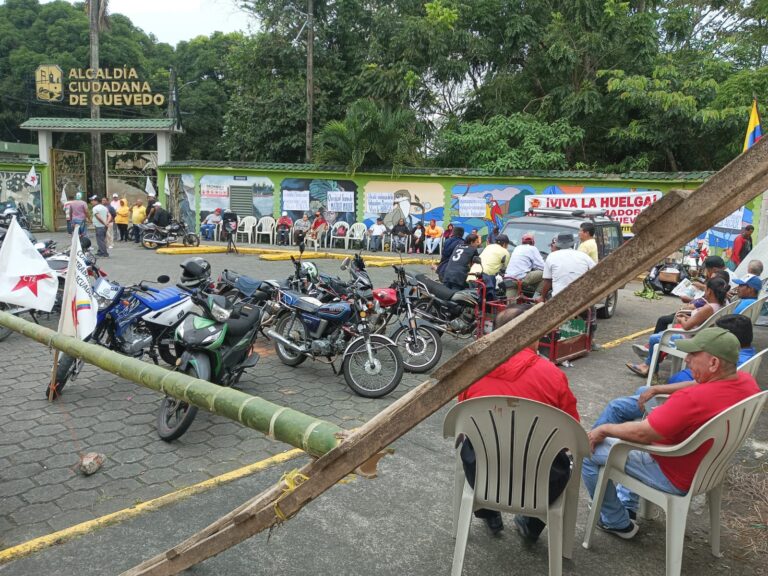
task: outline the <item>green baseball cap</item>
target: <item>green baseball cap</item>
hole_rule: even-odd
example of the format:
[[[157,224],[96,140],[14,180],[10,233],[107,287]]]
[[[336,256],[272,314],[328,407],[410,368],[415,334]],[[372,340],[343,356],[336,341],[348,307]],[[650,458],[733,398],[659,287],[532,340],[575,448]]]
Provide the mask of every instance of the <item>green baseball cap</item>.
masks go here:
[[[691,353],[704,351],[714,356],[733,364],[737,364],[739,359],[740,345],[736,336],[727,330],[717,327],[710,327],[702,330],[691,339],[681,339],[674,342],[677,349],[687,353]]]

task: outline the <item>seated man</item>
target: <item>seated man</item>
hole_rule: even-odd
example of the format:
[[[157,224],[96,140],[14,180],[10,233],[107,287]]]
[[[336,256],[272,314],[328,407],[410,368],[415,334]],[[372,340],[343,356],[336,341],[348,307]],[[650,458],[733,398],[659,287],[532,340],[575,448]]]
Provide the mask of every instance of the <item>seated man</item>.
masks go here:
[[[759,392],[759,388],[751,375],[736,370],[739,357],[739,339],[723,328],[714,327],[702,330],[694,338],[677,341],[677,348],[687,353],[685,360],[695,379],[695,385],[688,386],[673,393],[666,402],[652,411],[645,420],[615,424],[607,423],[594,427],[588,434],[593,456],[584,460],[583,479],[590,497],[594,496],[600,466],[604,465],[611,447],[618,439],[642,444],[675,445],[685,440],[711,418],[739,402]],[[626,473],[652,487],[671,494],[682,495],[688,491],[700,463],[706,452],[706,445],[690,454],[673,458],[653,456],[637,451],[631,451],[624,467]],[[609,483],[600,512],[599,528],[625,539],[631,539],[638,532],[638,525],[630,519],[627,505],[621,501],[613,484]],[[629,492],[629,507],[634,509],[637,496]]]
[[[527,232],[522,235],[521,244],[515,247],[511,255],[506,269],[505,276],[522,281],[523,290],[532,294],[536,292],[542,280],[545,263],[539,251],[535,246],[535,238],[533,232]]]
[[[387,229],[383,222],[383,218],[377,218],[375,224],[371,225],[368,231],[370,238],[369,249],[373,252],[381,251],[383,246],[383,238],[387,231]]]
[[[480,255],[480,261],[483,280],[486,286],[488,300],[495,300],[496,296],[496,275],[505,268],[510,255],[508,250],[509,238],[504,234],[497,234],[495,238],[495,243],[489,243],[482,251]]]
[[[567,413],[578,421],[577,401],[570,389],[567,377],[556,365],[537,355],[538,341],[511,357],[504,363],[473,384],[459,395],[458,402],[478,397],[500,395],[529,399],[550,405]],[[556,500],[565,488],[570,478],[571,460],[564,451],[557,455],[550,470],[549,487],[550,503]],[[519,532],[526,540],[536,541],[546,524],[537,518],[521,516],[516,516],[514,520]],[[475,453],[471,444],[467,439],[462,446],[461,455],[467,482],[474,487],[475,473]],[[501,513],[493,510],[479,509],[474,512],[476,517],[483,518],[491,531],[496,536],[503,528]],[[493,325],[496,329],[511,321],[530,307],[528,306],[513,306],[498,314]]]
[[[215,232],[217,226],[222,220],[221,214],[223,209],[217,207],[213,212],[209,213],[201,225],[200,230],[202,237],[207,240],[213,240]]]
[[[283,211],[276,224],[277,238],[277,244],[286,246],[289,245],[290,240],[289,236],[291,227],[294,225],[287,211]]]
[[[294,226],[294,237],[293,239],[295,244],[299,244],[304,241],[305,236],[309,232],[311,225],[308,214],[304,213],[301,219],[297,220]]]
[[[442,281],[445,286],[454,290],[459,290],[467,288],[467,277],[478,253],[481,243],[480,237],[475,234],[469,234],[464,243],[459,245],[454,249],[453,254],[443,271]]]
[[[451,232],[451,237],[443,240],[443,248],[441,252],[441,257],[436,269],[439,278],[442,280],[444,270],[453,254],[454,249],[464,243],[464,228],[460,226],[455,226]]]
[[[436,224],[436,220],[433,219],[429,221],[429,225],[425,229],[425,252],[428,254],[434,254],[440,244],[440,240],[443,234],[443,229]]]
[[[747,274],[741,278],[737,278],[732,281],[737,285],[737,295],[740,300],[733,313],[739,314],[743,312],[746,308],[755,302],[762,287],[762,282],[759,276],[751,274]]]

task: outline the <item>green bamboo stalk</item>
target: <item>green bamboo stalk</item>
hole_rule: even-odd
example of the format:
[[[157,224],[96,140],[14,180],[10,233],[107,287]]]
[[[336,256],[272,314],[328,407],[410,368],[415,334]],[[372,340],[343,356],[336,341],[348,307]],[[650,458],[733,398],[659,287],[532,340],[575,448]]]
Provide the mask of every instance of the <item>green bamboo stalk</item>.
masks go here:
[[[0,324],[49,347],[54,348],[145,387],[197,406],[202,409],[238,422],[278,440],[299,448],[314,456],[321,456],[336,447],[340,442],[340,435],[344,430],[336,425],[231,388],[224,387],[132,358],[93,344],[72,337],[61,335],[54,331],[5,312],[0,311]]]

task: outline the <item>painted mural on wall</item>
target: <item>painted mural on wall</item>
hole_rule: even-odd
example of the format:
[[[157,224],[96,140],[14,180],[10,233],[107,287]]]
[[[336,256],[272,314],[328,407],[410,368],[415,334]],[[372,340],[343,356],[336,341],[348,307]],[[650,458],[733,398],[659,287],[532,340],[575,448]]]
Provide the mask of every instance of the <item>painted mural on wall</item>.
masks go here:
[[[273,215],[273,204],[274,186],[271,180],[265,177],[232,175],[203,175],[200,180],[200,221],[204,220],[206,216],[217,208],[224,210],[231,209],[235,211],[239,217],[252,216],[259,218]],[[232,203],[232,188],[249,188],[252,201],[252,212],[248,213]]]
[[[173,187],[176,180],[173,176],[169,176],[169,182],[171,189],[172,214],[183,221],[189,230],[196,230],[197,226],[195,196],[195,184],[193,174],[182,174],[178,180],[179,184],[178,190]]]
[[[344,221],[351,225],[356,221],[357,186],[353,181],[342,180],[288,178],[281,181],[281,211],[286,211],[293,221],[301,219],[304,213],[308,213],[313,220],[315,212],[320,211],[331,227],[336,221]]]
[[[404,219],[407,226],[412,229],[418,222],[427,222],[433,218],[442,227],[444,218],[444,187],[437,183],[376,181],[371,181],[364,186],[364,193],[365,199],[363,221],[367,226],[371,226],[379,216],[384,219],[385,226],[391,228],[398,223],[399,219]]]
[[[451,223],[462,226],[468,234],[471,230],[477,230],[482,237],[486,237],[492,230],[495,225],[502,229],[504,219],[509,217],[522,215],[525,209],[525,197],[534,193],[534,188],[528,185],[497,183],[462,183],[453,185],[451,199]]]
[[[39,181],[34,187],[24,182],[28,172],[12,171],[0,171],[0,212],[7,207],[15,208],[21,205],[26,211],[31,225],[35,227],[41,227],[43,224],[43,215],[41,197],[41,187]]]
[[[139,199],[146,204],[148,197],[146,190],[146,183],[149,178],[155,191],[158,191],[157,179],[157,151],[119,150],[108,150],[105,152],[106,160],[107,196],[111,197],[116,192],[120,198],[127,198],[129,206]]]

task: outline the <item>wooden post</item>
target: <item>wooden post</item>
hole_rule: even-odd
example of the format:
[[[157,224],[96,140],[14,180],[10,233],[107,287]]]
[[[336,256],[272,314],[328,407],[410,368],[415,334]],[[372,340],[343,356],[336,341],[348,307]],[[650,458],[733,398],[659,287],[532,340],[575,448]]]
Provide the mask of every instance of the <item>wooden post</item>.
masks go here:
[[[763,139],[745,153],[738,157],[695,191],[672,191],[642,214],[635,226],[636,236],[552,299],[462,350],[447,362],[428,380],[391,405],[353,433],[332,451],[300,470],[309,479],[285,495],[281,495],[282,484],[271,488],[181,544],[125,572],[122,576],[175,574],[229,548],[253,535],[282,521],[275,512],[275,502],[278,496],[281,515],[289,517],[380,451],[454,398],[462,390],[537,339],[655,263],[660,257],[678,248],[768,188],[768,139]]]

